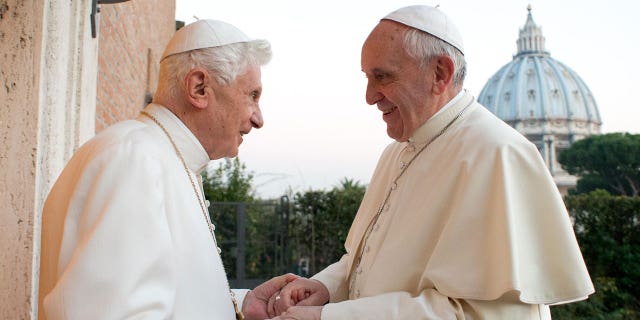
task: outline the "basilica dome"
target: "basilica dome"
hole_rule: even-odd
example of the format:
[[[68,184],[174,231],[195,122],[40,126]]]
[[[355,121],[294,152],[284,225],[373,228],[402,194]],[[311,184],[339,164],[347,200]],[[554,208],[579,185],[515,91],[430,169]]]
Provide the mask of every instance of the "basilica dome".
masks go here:
[[[600,133],[601,119],[597,104],[590,90],[577,73],[566,65],[552,58],[545,46],[545,38],[540,27],[534,23],[529,5],[527,19],[524,27],[520,29],[517,44],[517,53],[511,61],[498,70],[486,83],[479,96],[478,101],[493,113],[524,135],[537,146],[558,186],[563,191],[575,185],[575,178],[563,171],[557,162],[556,155],[575,141],[591,135]]]

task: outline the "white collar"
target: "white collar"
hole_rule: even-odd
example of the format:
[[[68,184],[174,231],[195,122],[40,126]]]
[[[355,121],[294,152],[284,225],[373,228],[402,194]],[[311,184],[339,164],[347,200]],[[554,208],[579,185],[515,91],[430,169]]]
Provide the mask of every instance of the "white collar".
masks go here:
[[[447,109],[454,105],[455,103],[461,99],[464,94],[466,90],[462,90],[448,102],[439,110],[431,117],[434,117],[441,113],[442,113]]]
[[[202,172],[210,161],[209,156],[200,142],[185,124],[174,114],[168,109],[162,105],[151,103],[143,110],[156,118],[166,129],[182,154],[190,170],[198,174]],[[136,119],[143,122],[156,124],[153,120],[142,114]]]
[[[474,99],[466,90],[461,90],[461,92],[452,99],[442,108],[435,114],[426,121],[413,133],[412,137],[408,139],[407,143],[415,143],[420,144],[425,143],[434,136],[452,120],[457,116],[463,108],[472,103]]]

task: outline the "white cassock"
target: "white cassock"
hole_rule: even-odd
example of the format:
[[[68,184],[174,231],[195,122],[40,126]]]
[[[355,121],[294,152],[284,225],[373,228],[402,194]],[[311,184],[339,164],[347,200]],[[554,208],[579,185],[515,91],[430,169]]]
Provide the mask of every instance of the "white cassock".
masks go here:
[[[331,304],[324,306],[322,320],[351,319],[550,319],[548,305],[584,299],[594,290],[580,251],[563,201],[536,147],[517,132],[474,101],[472,96],[464,91],[451,103],[420,127],[408,142],[390,144],[382,155],[351,228],[345,244],[347,254],[339,261],[313,277],[329,288]],[[469,106],[460,118],[418,156],[394,186],[392,181],[415,154],[466,106]],[[381,205],[383,210],[365,245],[363,239],[370,222]],[[383,206],[385,196],[391,188],[390,200]],[[356,261],[359,254],[362,248],[362,261],[358,267]]]
[[[125,121],[109,127],[81,147],[72,158],[55,184],[46,201],[43,216],[39,304],[40,319],[54,320],[61,319],[236,319],[222,262],[186,171],[165,133],[149,118],[141,115],[135,120]],[[151,103],[145,110],[156,117],[168,130],[184,157],[198,192],[203,199],[200,174],[210,160],[201,144],[182,122],[166,108]],[[237,294],[240,303],[246,291],[240,289]]]

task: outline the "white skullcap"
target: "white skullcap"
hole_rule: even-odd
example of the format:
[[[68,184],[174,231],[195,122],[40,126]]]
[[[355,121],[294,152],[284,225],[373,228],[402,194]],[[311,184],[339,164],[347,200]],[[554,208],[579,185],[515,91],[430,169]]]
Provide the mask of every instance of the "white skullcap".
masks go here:
[[[458,49],[464,55],[462,36],[452,21],[440,10],[434,7],[423,5],[414,5],[401,8],[385,16],[382,20],[391,20],[428,33],[444,41]]]
[[[235,43],[248,42],[252,40],[240,30],[234,26],[225,22],[214,20],[198,20],[183,27],[176,32],[167,45],[163,53],[160,61],[171,55],[198,49],[222,46]]]

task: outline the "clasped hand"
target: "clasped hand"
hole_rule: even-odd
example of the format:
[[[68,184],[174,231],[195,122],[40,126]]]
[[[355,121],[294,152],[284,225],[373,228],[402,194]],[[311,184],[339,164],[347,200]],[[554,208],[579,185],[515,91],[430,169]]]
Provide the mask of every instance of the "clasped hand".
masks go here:
[[[303,278],[299,278],[287,284],[278,292],[275,292],[269,299],[267,306],[267,313],[274,320],[320,320],[322,306],[329,301],[329,293],[326,287],[320,281]]]

